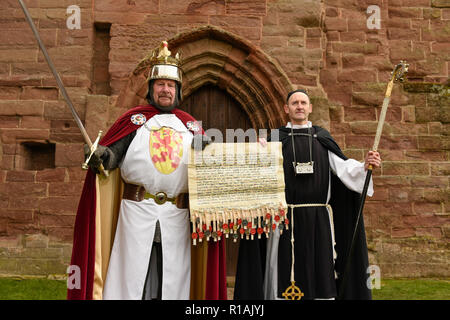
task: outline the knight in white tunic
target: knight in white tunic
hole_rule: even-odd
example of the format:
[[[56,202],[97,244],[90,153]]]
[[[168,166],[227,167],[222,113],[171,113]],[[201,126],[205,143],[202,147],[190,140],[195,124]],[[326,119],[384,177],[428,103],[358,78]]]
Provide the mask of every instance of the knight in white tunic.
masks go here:
[[[162,278],[161,299],[188,299],[190,286],[190,247],[189,214],[187,208],[179,208],[173,203],[167,201],[163,204],[157,204],[152,197],[141,201],[136,201],[127,199],[122,200],[117,228],[104,290],[104,299],[141,299],[148,269],[157,222],[159,222],[161,232],[160,241],[162,248]],[[188,154],[192,141],[192,134],[174,114],[159,114],[148,120],[136,133],[120,166],[122,178],[127,183],[141,186],[150,194],[166,193],[167,198],[175,198],[179,195],[188,191],[187,168]]]
[[[207,137],[202,135],[198,125],[190,115],[176,108],[181,101],[181,72],[178,67],[178,57],[172,58],[167,48],[167,43],[163,43],[158,56],[154,56],[154,64],[150,71],[147,99],[150,105],[137,107],[142,113],[133,114],[129,119],[137,129],[109,146],[99,146],[89,164],[95,170],[101,162],[108,171],[119,167],[125,187],[121,203],[115,235],[103,290],[103,299],[190,299],[191,266],[191,258],[189,214],[185,200],[188,190],[188,176],[187,171],[190,148],[199,140],[202,147],[211,142]]]

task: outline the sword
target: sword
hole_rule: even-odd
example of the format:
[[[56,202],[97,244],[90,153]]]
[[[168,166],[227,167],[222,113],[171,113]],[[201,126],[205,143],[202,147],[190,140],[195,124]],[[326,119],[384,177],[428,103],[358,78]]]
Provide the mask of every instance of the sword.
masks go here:
[[[74,107],[72,102],[52,61],[43,42],[35,25],[33,22],[28,10],[26,6],[22,0],[18,0],[20,4],[25,15],[26,19],[32,30],[40,48],[56,80],[58,86],[66,102],[70,109],[74,119],[80,130],[85,141],[90,149],[91,153],[85,162],[82,166],[83,169],[85,169],[89,166],[87,164],[93,154],[97,148],[98,141],[100,136],[100,133],[95,144],[93,145],[86,130],[81,120]],[[99,169],[102,174],[106,177],[108,176],[108,173],[101,164]]]
[[[373,146],[372,151],[377,151],[381,136],[385,120],[387,109],[389,104],[390,98],[394,83],[398,81],[403,82],[405,74],[408,72],[409,65],[404,61],[400,61],[400,63],[394,67],[394,69],[391,74],[391,79],[388,83],[381,111]],[[347,256],[342,279],[339,291],[339,299],[343,298],[345,291],[346,283],[351,263],[352,254],[353,252],[357,233],[360,226],[360,218],[361,218],[369,183],[371,178],[373,169],[372,165],[369,165],[366,175],[365,181],[361,197],[361,201],[352,237],[350,248]]]

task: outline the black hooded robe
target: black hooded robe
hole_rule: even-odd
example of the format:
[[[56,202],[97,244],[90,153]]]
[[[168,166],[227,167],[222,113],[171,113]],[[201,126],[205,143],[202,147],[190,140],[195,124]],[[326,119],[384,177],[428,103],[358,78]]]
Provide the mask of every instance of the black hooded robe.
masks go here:
[[[347,159],[327,130],[313,125],[312,130],[312,152],[314,164],[314,174],[294,174],[291,129],[285,127],[279,128],[279,139],[282,143],[286,200],[288,204],[315,203],[326,203],[329,184],[331,182],[331,197],[329,203],[333,210],[333,217],[337,259],[333,261],[333,254],[330,224],[327,208],[323,207],[294,208],[295,264],[294,272],[296,284],[304,294],[303,299],[330,298],[339,296],[340,278],[343,273],[358,212],[361,194],[350,190],[333,174],[329,174],[328,150],[345,160]],[[235,300],[264,299],[264,290],[263,286],[266,263],[267,239],[240,240],[234,295]],[[371,292],[367,285],[368,273],[368,255],[363,218],[361,219],[359,231],[357,236],[343,299],[371,299]],[[282,298],[282,294],[290,284],[291,264],[291,227],[280,236],[278,252],[278,280],[277,297]],[[306,162],[310,161],[309,150],[309,137],[295,134],[296,162]],[[293,129],[294,133],[308,133],[308,129]],[[291,209],[286,217],[291,218]],[[338,276],[336,280],[334,270]]]

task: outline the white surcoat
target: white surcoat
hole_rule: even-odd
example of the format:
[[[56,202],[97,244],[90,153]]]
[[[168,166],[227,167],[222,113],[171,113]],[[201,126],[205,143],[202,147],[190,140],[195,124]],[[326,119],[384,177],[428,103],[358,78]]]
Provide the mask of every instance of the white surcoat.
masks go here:
[[[117,227],[103,293],[103,299],[141,299],[149,263],[156,224],[159,219],[161,229],[162,261],[162,299],[189,299],[190,289],[190,238],[188,209],[179,209],[172,203],[168,201],[161,205],[156,204],[154,200],[150,198],[139,202],[125,199],[121,203]],[[165,192],[168,197],[175,197],[181,193],[188,193],[188,163],[190,148],[193,136],[180,119],[173,114],[159,114],[154,116],[138,129],[120,166],[121,174],[124,181],[128,183],[144,186],[146,191],[154,195],[159,192]]]

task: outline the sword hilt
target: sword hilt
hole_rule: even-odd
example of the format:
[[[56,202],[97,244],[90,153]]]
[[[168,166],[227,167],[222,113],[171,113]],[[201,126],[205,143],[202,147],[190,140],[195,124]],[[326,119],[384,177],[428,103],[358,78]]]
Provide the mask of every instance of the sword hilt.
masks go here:
[[[91,153],[90,154],[89,156],[82,165],[82,168],[85,170],[89,169],[89,165],[88,164],[91,158],[97,149],[98,148],[98,144],[100,140],[101,136],[103,132],[104,131],[100,130],[96,139],[90,148]],[[104,168],[103,164],[100,164],[99,168],[100,173],[106,177],[110,176],[109,175],[108,171]]]

